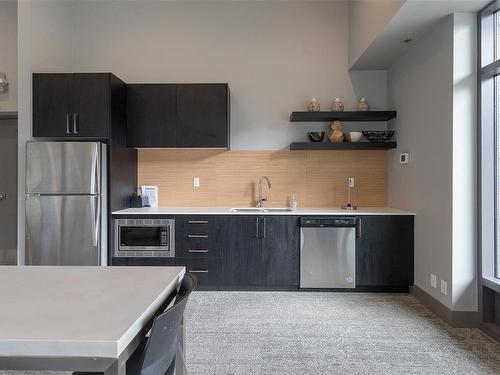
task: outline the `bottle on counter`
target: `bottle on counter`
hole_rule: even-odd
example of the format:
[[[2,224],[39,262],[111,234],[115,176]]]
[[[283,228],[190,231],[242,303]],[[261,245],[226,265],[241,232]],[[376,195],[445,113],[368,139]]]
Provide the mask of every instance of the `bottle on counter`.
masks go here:
[[[295,194],[292,194],[292,196],[290,202],[290,208],[293,212],[294,211],[297,209],[298,205],[298,204]]]

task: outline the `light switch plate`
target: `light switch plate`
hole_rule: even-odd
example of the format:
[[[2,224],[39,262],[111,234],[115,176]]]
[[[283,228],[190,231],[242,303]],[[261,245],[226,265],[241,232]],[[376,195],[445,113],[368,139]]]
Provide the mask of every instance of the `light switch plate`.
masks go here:
[[[200,187],[200,179],[198,177],[194,177],[193,180],[193,187],[197,188]]]
[[[441,280],[440,289],[441,289],[441,293],[445,295],[447,295],[447,282],[443,280]]]
[[[437,279],[436,275],[435,275],[431,273],[430,278],[431,282],[430,280],[431,286],[433,288],[437,288]]]

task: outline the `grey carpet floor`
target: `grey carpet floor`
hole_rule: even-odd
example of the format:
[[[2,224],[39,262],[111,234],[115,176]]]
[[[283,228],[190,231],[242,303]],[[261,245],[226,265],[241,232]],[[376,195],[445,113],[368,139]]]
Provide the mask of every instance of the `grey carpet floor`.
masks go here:
[[[320,292],[197,292],[189,302],[186,315],[187,339],[186,360],[190,374],[426,374],[500,374],[500,346],[477,329],[453,329],[438,318],[410,295],[332,293]]]
[[[194,292],[189,302],[186,313],[186,360],[190,375],[229,374],[448,374],[500,374],[500,345],[476,329],[452,329],[409,295],[306,292]],[[0,371],[0,375],[38,375],[42,373]]]

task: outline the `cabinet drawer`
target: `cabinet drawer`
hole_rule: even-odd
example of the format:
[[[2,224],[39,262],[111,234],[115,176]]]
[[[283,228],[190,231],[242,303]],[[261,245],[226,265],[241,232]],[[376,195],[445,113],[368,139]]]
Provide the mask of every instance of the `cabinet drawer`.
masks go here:
[[[200,258],[221,258],[222,254],[221,247],[214,244],[194,242],[192,243],[186,242],[177,245],[176,250],[176,255],[177,257],[197,259]]]
[[[222,285],[223,281],[222,272],[222,260],[218,259],[198,259],[180,258],[176,258],[176,263],[178,266],[182,266],[186,267],[186,272],[193,273],[198,279],[198,285],[203,286]]]
[[[176,219],[176,253],[178,257],[193,258],[207,258],[222,257],[222,250],[220,234],[221,232],[221,223],[218,217],[196,216],[181,216]]]

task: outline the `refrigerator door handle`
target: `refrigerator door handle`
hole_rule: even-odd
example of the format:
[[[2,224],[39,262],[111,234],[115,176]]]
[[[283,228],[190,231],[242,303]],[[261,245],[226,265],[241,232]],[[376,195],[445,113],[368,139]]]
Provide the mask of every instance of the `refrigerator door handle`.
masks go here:
[[[99,235],[100,227],[100,215],[101,217],[100,210],[101,210],[100,203],[100,196],[93,196],[89,199],[91,199],[91,206],[92,228],[92,242],[93,246],[98,246]],[[97,200],[97,205],[96,203]]]
[[[92,156],[91,182],[90,187],[92,195],[93,194],[97,194],[101,193],[100,186],[100,151],[98,146],[96,145],[95,149]]]

